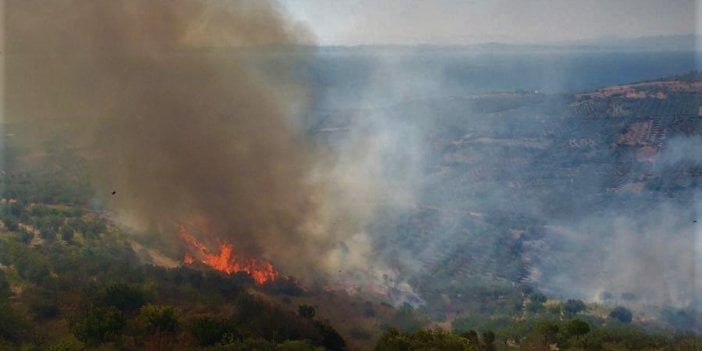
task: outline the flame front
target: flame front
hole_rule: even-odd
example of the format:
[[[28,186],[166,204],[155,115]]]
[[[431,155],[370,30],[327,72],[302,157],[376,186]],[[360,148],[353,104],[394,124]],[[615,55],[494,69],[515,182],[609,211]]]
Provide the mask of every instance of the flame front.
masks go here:
[[[178,230],[180,237],[187,246],[192,255],[187,253],[184,258],[184,264],[193,264],[195,261],[200,262],[216,270],[230,274],[240,272],[247,272],[259,285],[272,280],[278,277],[278,273],[270,262],[253,259],[243,260],[237,258],[234,254],[232,245],[217,240],[219,253],[217,254],[212,252],[203,244],[190,234],[184,226],[180,225]]]

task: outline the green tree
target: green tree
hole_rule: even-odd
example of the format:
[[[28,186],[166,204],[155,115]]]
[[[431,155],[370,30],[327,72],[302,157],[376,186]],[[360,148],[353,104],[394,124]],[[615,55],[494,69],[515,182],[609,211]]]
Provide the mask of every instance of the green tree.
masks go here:
[[[414,332],[402,332],[396,329],[392,328],[385,331],[373,350],[378,351],[432,350],[453,351],[479,351],[478,345],[473,344],[466,338],[440,330],[421,330]]]
[[[568,338],[575,336],[579,336],[584,335],[590,332],[590,327],[588,323],[580,319],[573,319],[566,324],[564,330],[565,328],[565,337]]]
[[[9,297],[10,293],[11,293],[9,281],[7,280],[6,275],[4,271],[0,270],[0,301],[4,300],[5,298]]]
[[[48,351],[80,351],[85,349],[85,344],[78,340],[73,336],[66,336],[55,342],[49,345],[46,349]]]
[[[460,334],[461,337],[466,338],[470,342],[475,345],[479,345],[479,337],[477,332],[476,331],[471,329],[467,331]]]
[[[73,241],[74,233],[74,229],[72,225],[65,225],[61,230],[60,235],[61,233],[61,237],[64,241],[69,242],[69,243]]]
[[[346,349],[346,344],[344,340],[341,336],[332,326],[325,322],[314,321],[314,325],[316,329],[317,329],[322,338],[322,345],[326,350],[335,351],[342,351]]]
[[[619,306],[615,308],[609,313],[609,317],[620,321],[623,323],[630,323],[632,320],[633,315],[632,314],[630,310],[624,307],[620,306]]]
[[[27,327],[26,323],[23,319],[10,305],[7,301],[0,299],[0,340],[18,341]]]
[[[298,307],[298,314],[302,317],[310,320],[314,319],[316,312],[315,308],[312,306],[303,304]]]
[[[226,334],[234,335],[235,331],[234,325],[231,321],[223,319],[210,317],[200,317],[193,321],[190,327],[190,331],[199,346],[211,346],[222,341]]]
[[[495,338],[495,334],[491,331],[486,331],[482,333],[482,339],[481,337],[482,346],[485,351],[492,351],[496,350],[496,348],[494,344]]]
[[[145,305],[141,309],[136,319],[136,323],[138,327],[138,334],[146,337],[148,348],[150,350],[169,350],[173,349],[176,335],[180,328],[180,323],[177,317],[175,308],[168,306]]]
[[[564,305],[564,312],[569,315],[574,315],[586,309],[586,307],[585,303],[581,300],[568,299]]]
[[[546,302],[547,301],[547,297],[543,294],[539,292],[535,292],[530,295],[530,299],[532,303],[538,304],[542,304]]]
[[[114,307],[97,307],[92,309],[88,312],[86,317],[78,321],[73,324],[73,333],[79,340],[89,344],[97,344],[108,341],[113,341],[118,339],[122,330],[125,325],[125,319],[120,311]]]
[[[149,334],[162,333],[175,334],[180,328],[180,323],[177,316],[175,308],[171,306],[164,306],[146,305],[141,308],[138,318],[144,323],[145,331]]]
[[[107,306],[113,306],[123,312],[132,312],[138,310],[150,300],[150,298],[146,292],[140,287],[126,284],[114,284],[105,288],[102,294],[100,301],[103,304]]]

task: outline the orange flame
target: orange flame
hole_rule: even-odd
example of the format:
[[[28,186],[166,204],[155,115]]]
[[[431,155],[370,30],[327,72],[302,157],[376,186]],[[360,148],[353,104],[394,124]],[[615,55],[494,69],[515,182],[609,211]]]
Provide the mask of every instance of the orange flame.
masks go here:
[[[194,263],[194,258],[188,254],[186,254],[183,261],[185,264],[189,265]]]
[[[240,272],[247,272],[259,285],[278,278],[278,273],[270,262],[253,259],[243,260],[237,258],[234,254],[232,245],[227,243],[223,243],[218,240],[218,254],[212,252],[203,244],[190,234],[184,226],[180,225],[178,231],[181,238],[188,247],[192,254],[185,254],[184,261],[185,264],[193,264],[196,260],[216,270],[230,274]]]

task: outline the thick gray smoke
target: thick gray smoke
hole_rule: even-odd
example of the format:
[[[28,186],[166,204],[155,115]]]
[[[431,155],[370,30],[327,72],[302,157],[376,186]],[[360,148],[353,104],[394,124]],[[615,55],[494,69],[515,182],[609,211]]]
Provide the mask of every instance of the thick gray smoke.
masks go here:
[[[25,141],[62,136],[64,142],[80,152],[87,162],[96,189],[119,219],[145,231],[176,237],[178,223],[195,224],[206,222],[211,234],[233,243],[238,253],[265,258],[280,264],[283,271],[300,274],[317,269],[321,256],[339,242],[327,232],[321,217],[322,186],[314,183],[309,171],[315,168],[315,154],[296,130],[289,116],[305,103],[305,88],[290,75],[289,64],[306,54],[303,49],[291,50],[292,45],[309,42],[310,37],[285,15],[277,4],[269,1],[149,0],[10,0],[5,2],[5,68],[6,72],[5,121],[23,127]]]

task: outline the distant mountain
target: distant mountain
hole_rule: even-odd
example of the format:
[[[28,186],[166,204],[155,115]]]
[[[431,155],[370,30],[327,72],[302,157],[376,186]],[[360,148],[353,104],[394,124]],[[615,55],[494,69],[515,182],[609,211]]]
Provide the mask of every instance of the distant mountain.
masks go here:
[[[630,50],[653,51],[698,51],[702,42],[702,37],[694,34],[687,34],[683,35],[653,36],[648,36],[633,38],[627,38],[609,37],[576,42],[571,45],[593,48],[604,49]]]
[[[686,34],[682,35],[672,35],[650,36],[632,38],[610,37],[546,44],[523,44],[492,42],[468,45],[433,45],[429,44],[411,45],[377,45],[341,46],[328,46],[316,48],[324,52],[337,52],[352,51],[358,53],[366,51],[378,52],[399,51],[411,51],[430,48],[434,51],[438,49],[450,51],[496,51],[500,52],[525,51],[655,51],[698,51],[702,42],[702,37],[695,34]]]

